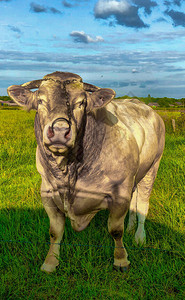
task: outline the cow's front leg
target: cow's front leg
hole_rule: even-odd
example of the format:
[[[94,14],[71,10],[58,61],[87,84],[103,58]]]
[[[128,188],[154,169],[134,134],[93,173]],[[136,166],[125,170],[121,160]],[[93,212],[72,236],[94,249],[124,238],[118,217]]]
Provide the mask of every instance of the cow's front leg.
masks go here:
[[[134,231],[137,221],[136,217],[137,211],[137,196],[138,192],[137,188],[136,188],[132,195],[131,201],[129,209],[129,219],[127,228],[127,232],[129,233],[133,231]]]
[[[49,251],[43,264],[41,267],[41,270],[47,272],[52,272],[56,270],[56,266],[58,266],[59,262],[60,247],[60,243],[62,239],[64,231],[65,221],[65,215],[58,209],[53,200],[52,197],[42,197],[42,202],[50,220],[50,228],[49,232],[50,234],[50,246]]]
[[[129,200],[126,198],[122,199],[120,199],[120,202],[114,203],[110,209],[110,213],[108,221],[108,228],[109,232],[113,238],[115,243],[114,258],[114,268],[123,272],[127,270],[130,263],[127,258],[127,253],[122,241],[124,230],[124,219],[129,207]]]

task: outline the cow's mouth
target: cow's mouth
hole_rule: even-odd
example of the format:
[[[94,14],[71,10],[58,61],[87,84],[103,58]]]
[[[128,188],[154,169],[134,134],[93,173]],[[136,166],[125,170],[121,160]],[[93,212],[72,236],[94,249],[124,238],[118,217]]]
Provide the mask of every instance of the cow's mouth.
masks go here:
[[[68,151],[69,147],[68,146],[61,143],[53,143],[51,144],[45,144],[46,147],[52,152],[57,154],[61,154],[67,151]]]

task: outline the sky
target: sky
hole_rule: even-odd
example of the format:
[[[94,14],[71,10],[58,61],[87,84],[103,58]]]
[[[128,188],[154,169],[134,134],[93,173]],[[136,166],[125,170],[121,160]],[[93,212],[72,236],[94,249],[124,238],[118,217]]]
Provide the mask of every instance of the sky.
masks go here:
[[[130,95],[147,98],[148,94],[154,97],[171,97],[180,98],[185,97],[185,1],[181,0],[65,0],[0,0],[0,95],[7,95],[7,87],[14,84],[22,84],[28,81],[39,79],[45,75],[56,71],[71,72],[80,75],[84,81],[102,87],[115,89],[117,96]]]

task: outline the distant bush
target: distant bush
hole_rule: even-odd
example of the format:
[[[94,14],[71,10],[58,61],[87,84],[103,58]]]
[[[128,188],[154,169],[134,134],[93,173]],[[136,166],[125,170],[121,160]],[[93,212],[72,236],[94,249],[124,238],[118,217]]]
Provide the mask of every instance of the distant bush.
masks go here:
[[[165,124],[166,132],[169,133],[173,133],[172,120],[173,118],[175,121],[175,134],[180,134],[185,133],[185,113],[183,112],[173,111],[175,112],[167,111],[160,111],[160,110],[156,112],[162,117],[162,118]]]
[[[13,102],[11,98],[8,96],[0,96],[0,100],[5,101],[12,101]]]
[[[185,112],[181,112],[181,114],[177,119],[178,130],[181,132],[185,133]]]
[[[129,99],[136,98],[148,105],[148,104],[152,102],[157,103],[161,106],[159,107],[165,107],[169,108],[171,104],[174,108],[176,107],[180,107],[185,106],[185,98],[178,99],[172,98],[162,97],[164,98],[155,98],[150,96],[150,94],[146,97],[135,97],[137,96],[132,97],[125,95],[121,97],[117,97],[117,99]],[[177,104],[178,102],[182,104],[183,105],[179,105]]]
[[[2,107],[0,104],[0,110],[21,110],[21,108],[17,106],[9,106],[6,104],[5,103]]]

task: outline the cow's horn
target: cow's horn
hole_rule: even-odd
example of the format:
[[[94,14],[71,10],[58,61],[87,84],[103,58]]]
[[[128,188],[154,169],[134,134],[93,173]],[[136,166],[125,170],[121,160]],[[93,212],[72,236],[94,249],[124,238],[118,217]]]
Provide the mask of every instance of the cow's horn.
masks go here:
[[[90,92],[94,92],[100,89],[99,87],[86,83],[83,83],[84,90]]]
[[[35,80],[28,82],[25,83],[20,86],[30,89],[34,89],[39,88],[40,85],[42,81],[42,79],[38,79],[40,80]]]

